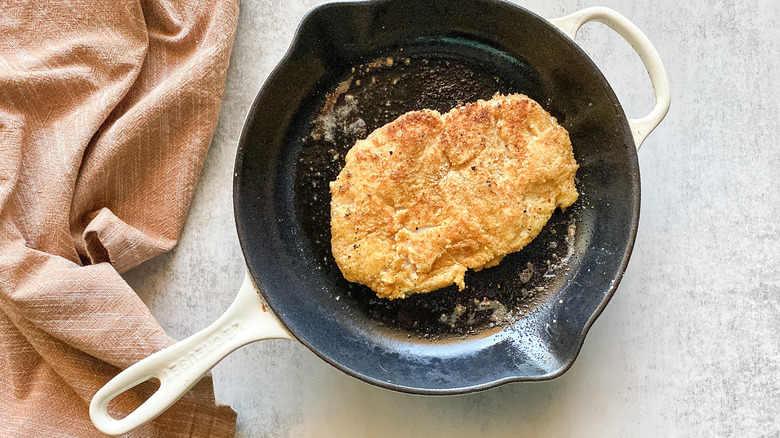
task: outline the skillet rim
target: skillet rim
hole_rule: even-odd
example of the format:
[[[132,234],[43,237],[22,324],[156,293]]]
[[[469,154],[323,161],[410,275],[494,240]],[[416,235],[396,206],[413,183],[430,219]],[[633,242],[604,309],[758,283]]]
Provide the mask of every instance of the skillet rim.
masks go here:
[[[256,116],[262,99],[284,66],[300,46],[302,29],[314,16],[330,9],[349,8],[374,8],[393,3],[400,3],[404,0],[336,0],[319,4],[306,12],[297,26],[287,50],[269,74],[256,94],[244,120],[238,142],[233,171],[233,204],[234,216],[239,242],[247,269],[256,287],[280,322],[291,335],[321,359],[348,375],[379,387],[406,393],[424,395],[450,395],[465,394],[489,389],[513,382],[549,381],[566,373],[573,365],[580,353],[590,329],[612,299],[626,271],[634,246],[638,229],[641,199],[641,183],[637,149],[628,124],[628,119],[617,96],[601,70],[584,50],[572,39],[547,19],[521,6],[505,0],[478,0],[484,3],[490,3],[516,9],[524,13],[532,20],[536,20],[544,24],[565,44],[575,51],[588,69],[593,72],[612,103],[623,128],[623,135],[628,151],[629,168],[633,191],[631,195],[634,205],[626,247],[615,277],[603,298],[584,325],[579,335],[571,340],[575,345],[572,355],[564,360],[562,366],[553,372],[535,376],[512,376],[500,378],[483,383],[453,388],[420,388],[384,381],[349,368],[325,354],[289,327],[284,316],[268,297],[268,293],[259,278],[254,266],[250,262],[250,255],[245,236],[248,232],[242,224],[239,192],[241,169],[248,141],[249,126]]]

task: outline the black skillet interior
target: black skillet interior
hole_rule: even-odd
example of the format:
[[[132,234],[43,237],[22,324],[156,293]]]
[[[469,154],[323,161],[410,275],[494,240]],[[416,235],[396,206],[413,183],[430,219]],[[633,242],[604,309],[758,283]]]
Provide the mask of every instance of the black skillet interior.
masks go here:
[[[458,393],[487,388],[507,381],[549,379],[562,373],[572,364],[592,323],[609,300],[625,268],[633,243],[639,211],[639,174],[635,149],[621,105],[601,73],[579,48],[539,16],[504,2],[480,0],[390,0],[374,2],[332,3],[318,7],[304,19],[290,50],[258,94],[246,122],[237,157],[234,196],[238,231],[249,270],[273,310],[296,337],[326,361],[363,380],[396,390],[430,394]],[[396,301],[378,299],[369,289],[343,280],[330,252],[329,182],[337,175],[353,142],[407,111],[428,108],[446,112],[458,103],[490,98],[495,93],[524,93],[541,103],[570,133],[579,168],[577,182],[580,198],[567,212],[556,212],[541,234],[525,249],[506,258],[498,267],[467,274],[465,291],[453,287]]]

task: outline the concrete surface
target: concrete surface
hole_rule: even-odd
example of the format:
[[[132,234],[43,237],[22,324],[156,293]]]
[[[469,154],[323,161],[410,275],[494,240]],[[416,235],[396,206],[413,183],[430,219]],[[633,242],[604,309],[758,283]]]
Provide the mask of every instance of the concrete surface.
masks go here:
[[[660,51],[671,80],[673,104],[667,119],[649,138],[640,152],[643,198],[641,221],[633,258],[617,294],[589,334],[580,357],[568,373],[552,382],[510,385],[471,395],[437,398],[399,394],[368,385],[338,372],[297,343],[286,341],[259,342],[237,351],[213,370],[217,397],[238,411],[237,437],[571,436],[588,437],[623,436],[780,436],[780,151],[776,140],[780,127],[780,6],[768,0],[695,2],[606,0],[596,1],[533,0],[521,4],[549,19],[597,4],[618,9],[644,30]],[[246,112],[258,88],[286,50],[298,21],[316,1],[251,0],[243,3],[220,121],[181,241],[176,250],[147,263],[125,275],[170,335],[180,339],[214,321],[232,300],[240,284],[244,268],[232,219],[231,174],[236,144]],[[631,116],[642,117],[652,105],[651,87],[638,58],[622,40],[601,24],[586,25],[578,39],[602,68]]]

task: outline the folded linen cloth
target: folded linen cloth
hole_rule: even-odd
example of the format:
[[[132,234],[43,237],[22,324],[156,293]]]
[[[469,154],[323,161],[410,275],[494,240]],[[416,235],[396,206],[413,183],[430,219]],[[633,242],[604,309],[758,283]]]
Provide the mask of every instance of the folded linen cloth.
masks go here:
[[[173,247],[178,240],[189,206],[191,196],[217,122],[229,57],[238,17],[238,0],[64,0],[44,2],[12,0],[3,4],[0,20],[0,436],[103,436],[89,421],[88,405],[95,392],[119,371],[173,342],[119,274]],[[140,437],[233,436],[235,413],[227,406],[215,403],[211,379],[207,377],[162,416],[127,435]],[[116,417],[128,412],[154,389],[145,384],[118,397],[109,406]]]

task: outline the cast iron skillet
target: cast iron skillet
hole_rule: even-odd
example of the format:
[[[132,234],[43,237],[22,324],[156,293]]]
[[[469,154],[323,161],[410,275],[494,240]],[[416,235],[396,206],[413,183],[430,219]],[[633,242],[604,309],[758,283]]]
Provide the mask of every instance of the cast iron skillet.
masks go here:
[[[261,339],[294,337],[328,362],[354,377],[386,388],[420,394],[457,394],[488,388],[511,381],[552,379],[571,367],[588,330],[614,292],[628,262],[637,229],[640,195],[637,149],[669,108],[668,81],[657,53],[642,32],[620,14],[605,8],[592,8],[550,22],[522,8],[495,0],[387,0],[383,1],[325,4],[311,11],[302,22],[290,49],[259,93],[246,119],[235,164],[234,202],[237,227],[249,274],[234,304],[217,322],[199,333],[126,369],[97,393],[89,409],[93,421],[103,433],[121,434],[155,417],[174,402],[224,356],[244,344]],[[497,267],[467,274],[464,292],[453,287],[396,301],[378,299],[368,288],[344,281],[330,253],[329,183],[338,173],[353,142],[407,111],[430,108],[445,112],[459,103],[491,98],[495,92],[526,94],[542,104],[569,131],[580,168],[576,176],[580,198],[567,212],[556,212],[541,234],[525,249],[507,257]],[[656,93],[656,105],[649,117],[629,120],[601,72],[572,39],[581,25],[590,20],[603,21],[628,40],[644,60]],[[161,388],[138,409],[119,421],[106,414],[107,403],[116,395],[152,377],[161,380]]]

